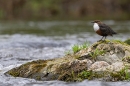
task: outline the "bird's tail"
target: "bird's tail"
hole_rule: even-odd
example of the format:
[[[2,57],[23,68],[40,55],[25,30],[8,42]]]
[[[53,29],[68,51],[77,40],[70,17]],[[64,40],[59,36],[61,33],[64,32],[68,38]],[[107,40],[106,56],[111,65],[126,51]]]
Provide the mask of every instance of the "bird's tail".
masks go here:
[[[112,34],[117,34],[117,33],[113,31]]]
[[[113,36],[114,34],[118,34],[112,30],[111,34],[109,35]]]

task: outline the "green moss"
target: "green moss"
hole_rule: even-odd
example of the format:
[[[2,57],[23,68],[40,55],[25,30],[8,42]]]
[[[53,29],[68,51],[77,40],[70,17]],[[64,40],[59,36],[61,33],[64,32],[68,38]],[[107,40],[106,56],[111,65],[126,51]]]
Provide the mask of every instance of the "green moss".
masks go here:
[[[78,78],[79,76],[82,80],[85,79],[91,79],[92,71],[82,71],[82,72],[78,74]]]
[[[128,67],[126,65],[126,67],[118,72],[114,72],[110,73],[110,75],[112,78],[112,80],[117,81],[130,80],[130,72],[128,72]]]
[[[105,76],[105,73],[100,72],[102,73],[100,73],[86,70],[82,70],[84,71],[77,72],[71,71],[71,73],[65,72],[67,73],[61,74],[63,75],[59,77],[61,78],[57,79],[60,80],[69,82],[72,81],[70,82],[74,81],[72,82],[81,81],[82,81],[86,79],[91,80],[98,78],[103,78],[101,77]],[[107,73],[106,72],[106,74],[107,74]]]
[[[82,71],[77,73],[75,72],[70,73],[72,74],[66,74],[66,78],[65,76],[63,81],[68,81],[66,82],[71,81],[82,81],[86,79],[90,80],[99,79],[105,80],[108,81],[119,81],[128,80],[129,82],[130,78],[130,72],[129,74],[128,69],[126,66],[125,68],[118,72],[112,72],[106,71],[102,72],[104,71],[100,72],[102,71],[96,72],[85,70]]]
[[[105,51],[101,50],[100,50],[96,48],[93,52],[90,53],[90,55],[95,61],[96,59],[96,57],[105,53]]]
[[[73,52],[76,53],[80,51],[82,49],[88,48],[90,45],[88,42],[86,42],[81,45],[75,44],[72,48]]]
[[[9,74],[15,77],[18,77],[20,75],[19,71],[18,73],[16,68],[15,68],[12,70],[8,71],[8,75]]]
[[[77,77],[80,78],[82,79],[80,80],[89,79],[87,80],[92,80],[102,78],[106,76],[107,74],[108,76],[108,72],[94,72],[90,70],[91,71],[85,70],[81,72],[80,72]]]
[[[128,71],[128,67],[125,67],[125,68],[121,70],[118,72],[108,72],[110,71],[98,72],[88,71],[86,70],[79,73],[77,77],[81,79],[81,80],[88,79],[88,80],[99,79],[101,78],[107,81],[117,81],[130,80],[130,73]]]
[[[98,44],[105,43],[115,43],[124,44],[122,45],[126,44],[122,41],[120,40],[107,40],[107,39],[104,41],[99,41]]]
[[[101,44],[106,43],[104,44],[109,43],[110,43],[110,40],[102,40],[104,41],[99,41],[93,44],[92,47],[92,48],[96,49],[99,44]]]
[[[112,40],[112,42],[122,44],[124,45],[125,43],[123,41],[119,40]]]
[[[125,43],[129,45],[130,45],[130,39],[128,39],[123,42]]]

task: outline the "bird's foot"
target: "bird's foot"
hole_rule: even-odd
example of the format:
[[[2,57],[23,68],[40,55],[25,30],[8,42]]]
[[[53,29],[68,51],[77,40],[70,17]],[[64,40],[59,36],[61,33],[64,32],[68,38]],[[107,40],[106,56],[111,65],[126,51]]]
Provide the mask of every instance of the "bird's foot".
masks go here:
[[[106,40],[99,40],[96,42],[106,42]]]
[[[100,42],[104,40],[99,40],[96,42]]]
[[[105,38],[104,40],[101,41],[106,42]]]

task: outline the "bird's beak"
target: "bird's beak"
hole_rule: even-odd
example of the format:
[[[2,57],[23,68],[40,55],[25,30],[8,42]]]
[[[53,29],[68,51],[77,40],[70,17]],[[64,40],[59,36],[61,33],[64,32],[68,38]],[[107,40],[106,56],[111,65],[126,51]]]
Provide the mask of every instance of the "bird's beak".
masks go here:
[[[93,23],[94,23],[94,21],[90,22]]]

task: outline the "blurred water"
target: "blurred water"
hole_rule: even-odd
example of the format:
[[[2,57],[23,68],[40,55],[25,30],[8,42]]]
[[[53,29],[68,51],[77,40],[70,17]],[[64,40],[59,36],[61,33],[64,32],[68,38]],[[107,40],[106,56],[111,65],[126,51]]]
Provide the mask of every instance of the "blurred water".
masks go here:
[[[85,42],[93,43],[100,39],[101,37],[96,34],[95,33],[89,20],[88,22],[85,21],[47,21],[41,22],[43,21],[35,22],[32,21],[26,22],[19,21],[15,22],[2,22],[1,20],[0,25],[0,86],[44,86],[85,86],[87,82],[87,86],[95,86],[93,85],[100,86],[121,86],[125,85],[126,86],[130,86],[130,82],[110,82],[92,81],[88,81],[86,80],[82,82],[73,83],[69,83],[60,81],[37,81],[32,79],[22,78],[18,77],[16,78],[9,76],[5,76],[4,73],[5,72],[12,68],[33,60],[42,59],[48,59],[60,57],[64,56],[66,51],[71,50],[71,47],[75,44],[82,44]],[[118,39],[123,41],[129,38],[130,38],[129,33],[130,35],[130,21],[120,21],[120,22],[109,20],[111,21],[103,21],[112,27],[118,34],[113,36],[114,37],[106,37],[111,40],[114,39]]]

